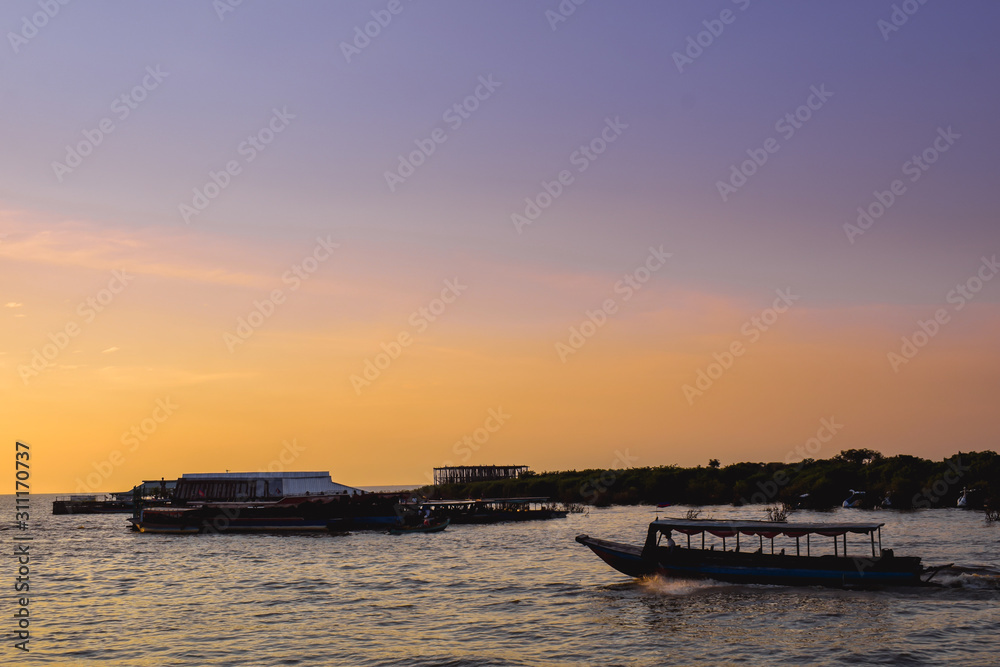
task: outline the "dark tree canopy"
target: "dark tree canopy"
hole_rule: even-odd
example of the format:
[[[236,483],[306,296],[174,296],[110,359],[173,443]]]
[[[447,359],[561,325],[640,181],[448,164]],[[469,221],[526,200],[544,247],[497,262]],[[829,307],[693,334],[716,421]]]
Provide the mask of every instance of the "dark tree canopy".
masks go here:
[[[846,461],[858,465],[866,465],[880,460],[884,457],[881,453],[870,449],[848,449],[840,452],[835,458],[839,460]]]
[[[721,466],[718,459],[711,459],[707,467],[682,468],[675,465],[639,468],[527,473],[517,479],[426,487],[421,491],[436,499],[543,496],[559,502],[599,505],[622,504],[684,504],[688,505],[785,503],[794,507],[827,508],[839,506],[853,490],[865,491],[870,504],[882,503],[888,498],[893,508],[955,507],[963,488],[976,489],[980,501],[992,507],[1000,507],[1000,455],[992,451],[962,452],[938,461],[907,455],[885,456],[872,449],[848,449],[829,459],[808,459],[783,463],[739,462]]]

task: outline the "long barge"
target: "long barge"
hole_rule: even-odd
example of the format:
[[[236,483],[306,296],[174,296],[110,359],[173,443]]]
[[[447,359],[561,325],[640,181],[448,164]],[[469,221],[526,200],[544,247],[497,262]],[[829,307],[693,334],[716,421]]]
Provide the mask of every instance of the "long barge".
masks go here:
[[[260,473],[209,473],[185,474],[178,480],[169,507],[138,507],[130,520],[134,530],[145,533],[164,533],[173,534],[296,531],[302,532],[366,528],[387,527],[399,521],[394,508],[401,498],[396,494],[377,494],[332,482],[329,473],[315,472],[290,472]]]
[[[74,495],[66,497],[57,497],[52,503],[52,515],[104,514],[115,513],[129,513],[134,511],[134,504],[129,491],[125,493]]]
[[[567,517],[567,512],[552,506],[547,497],[519,497],[515,498],[486,498],[463,500],[422,501],[416,504],[422,510],[428,510],[435,516],[448,518],[452,524],[482,524],[563,518]]]

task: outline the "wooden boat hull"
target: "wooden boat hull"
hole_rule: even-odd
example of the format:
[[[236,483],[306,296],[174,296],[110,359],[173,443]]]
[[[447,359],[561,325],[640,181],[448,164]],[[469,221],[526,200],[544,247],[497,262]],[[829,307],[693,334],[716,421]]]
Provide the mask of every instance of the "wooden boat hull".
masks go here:
[[[400,518],[394,514],[392,515],[359,517],[349,518],[336,518],[328,520],[325,527],[332,533],[372,530],[379,531],[384,531],[398,524]]]
[[[322,506],[306,507],[299,505],[273,505],[266,507],[236,507],[168,508],[143,510],[139,517],[131,519],[135,530],[145,533],[179,534],[212,533],[297,532],[342,532],[350,529],[379,528],[383,529],[398,520],[394,514],[331,518]]]
[[[134,511],[134,503],[123,501],[64,501],[58,500],[53,502],[52,515],[59,515],[105,514],[114,513],[130,513]]]
[[[438,523],[428,526],[421,525],[417,526],[394,526],[389,529],[389,533],[393,535],[400,535],[414,533],[434,533],[442,531],[446,529],[450,523],[450,520],[446,518]]]
[[[145,524],[136,522],[132,525],[137,532],[159,534],[194,534],[201,531],[198,527],[175,526],[156,524]]]
[[[629,576],[636,577],[651,576],[657,573],[656,563],[643,559],[641,554],[642,549],[636,546],[592,538],[586,535],[580,535],[576,537],[576,541],[588,547],[599,557],[613,568]]]
[[[492,511],[472,513],[457,513],[448,515],[452,522],[456,524],[493,524],[497,523],[542,520],[547,520],[557,518],[566,518],[567,512],[558,510],[523,510],[521,511]]]
[[[241,518],[226,519],[227,523],[207,519],[203,520],[171,522],[155,519],[132,521],[138,532],[169,534],[194,534],[202,532],[209,533],[284,532],[321,532],[327,530],[328,520],[288,519]]]
[[[814,585],[837,587],[868,587],[925,585],[921,575],[924,571],[917,557],[886,557],[876,558],[829,556],[813,557],[699,550],[694,549],[658,547],[652,556],[644,556],[641,547],[591,538],[581,534],[575,540],[588,547],[611,567],[629,576],[638,577],[658,574],[663,576],[683,578],[706,578],[725,582],[743,584]]]

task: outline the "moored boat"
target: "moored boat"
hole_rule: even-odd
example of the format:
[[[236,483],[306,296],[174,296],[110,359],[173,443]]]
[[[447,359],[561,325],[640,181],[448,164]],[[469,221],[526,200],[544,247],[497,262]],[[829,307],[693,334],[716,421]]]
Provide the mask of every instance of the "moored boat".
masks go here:
[[[144,481],[129,491],[100,494],[78,494],[57,497],[53,502],[52,515],[71,515],[121,513],[135,513],[137,506],[150,507],[169,505],[169,496],[176,484],[176,480],[162,480]]]
[[[400,499],[397,495],[371,493],[331,482],[329,473],[313,472],[293,472],[267,473],[246,473],[188,474],[179,479],[168,507],[138,507],[131,520],[134,530],[145,533],[166,533],[170,534],[252,532],[316,532],[333,530],[332,525],[339,531],[363,528],[384,528],[399,521],[393,508]]]
[[[685,578],[705,578],[734,583],[794,585],[817,585],[841,587],[915,586],[928,584],[933,576],[948,565],[930,568],[922,566],[920,558],[895,556],[891,549],[881,549],[881,523],[799,523],[681,519],[666,519],[652,522],[649,526],[645,543],[642,547],[592,538],[586,535],[577,536],[576,541],[588,547],[614,569],[634,577],[657,575]],[[813,555],[813,536],[833,538],[833,554]],[[848,534],[862,535],[868,538],[862,548],[855,544],[855,554],[848,555]],[[785,554],[785,547],[775,554],[774,540],[783,536],[794,553]],[[687,537],[684,546],[674,543],[673,532]],[[720,550],[714,540],[706,547],[706,534],[722,541]],[[741,545],[740,536],[751,538]],[[692,544],[692,537],[700,538]]]
[[[131,492],[118,492],[120,493],[101,494],[71,495],[67,497],[58,497],[53,501],[52,510],[52,515],[84,514],[130,513],[134,510]]]
[[[447,517],[455,524],[487,524],[518,521],[541,520],[567,517],[567,512],[552,506],[547,497],[522,497],[518,498],[487,498],[463,500],[422,501],[411,505],[419,511],[430,510],[434,515]]]
[[[405,525],[397,525],[389,528],[389,533],[393,535],[398,535],[414,533],[433,533],[440,532],[446,529],[450,523],[450,519],[446,518],[435,522],[409,526]]]

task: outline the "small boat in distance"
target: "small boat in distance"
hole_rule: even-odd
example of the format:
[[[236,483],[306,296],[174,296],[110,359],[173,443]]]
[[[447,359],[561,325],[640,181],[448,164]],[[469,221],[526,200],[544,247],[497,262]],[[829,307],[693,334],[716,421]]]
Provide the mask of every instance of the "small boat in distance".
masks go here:
[[[442,520],[426,524],[412,525],[400,525],[389,527],[389,533],[393,535],[398,535],[414,533],[433,533],[440,532],[446,529],[450,523],[450,519],[446,518]]]
[[[912,586],[927,585],[937,572],[951,565],[923,568],[920,557],[898,557],[889,549],[881,549],[881,523],[798,523],[685,519],[666,519],[653,521],[649,526],[645,543],[642,547],[592,538],[587,535],[577,535],[576,541],[588,547],[614,569],[633,577],[658,575],[685,578],[705,578],[734,583],[851,587]],[[811,536],[833,538],[833,554],[812,555]],[[863,535],[870,538],[870,555],[867,542],[854,555],[848,556],[847,534]],[[794,554],[774,551],[774,537],[794,538]],[[677,545],[671,536],[674,531],[686,537],[686,546]],[[714,543],[706,547],[706,534],[721,539],[721,550]],[[700,536],[700,544],[692,544],[692,536]],[[733,548],[727,550],[727,538],[736,538],[730,544]],[[770,554],[765,551],[765,539],[770,542]],[[740,535],[752,538],[740,543]]]

